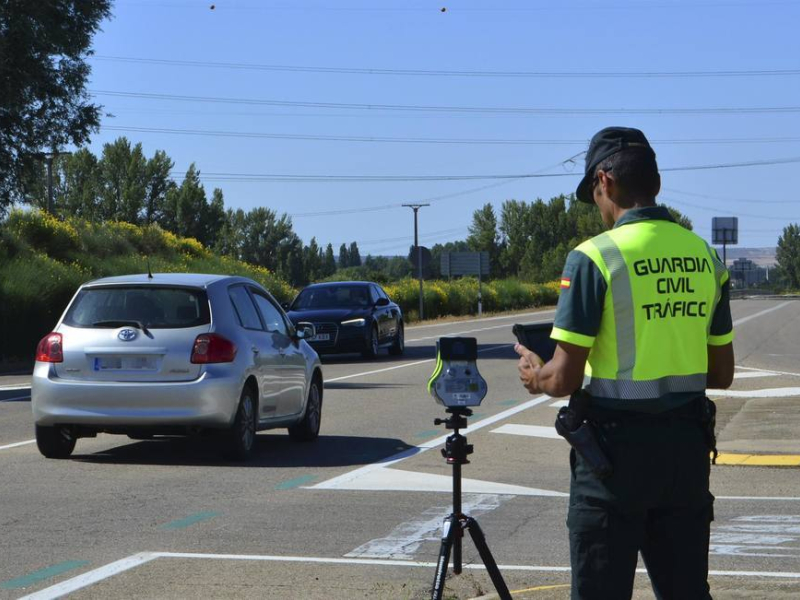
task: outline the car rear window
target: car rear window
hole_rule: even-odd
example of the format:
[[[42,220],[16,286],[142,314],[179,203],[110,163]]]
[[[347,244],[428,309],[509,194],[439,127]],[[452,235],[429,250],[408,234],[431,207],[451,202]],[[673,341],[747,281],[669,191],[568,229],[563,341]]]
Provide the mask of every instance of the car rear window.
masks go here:
[[[148,328],[189,328],[207,324],[211,321],[206,293],[202,290],[186,288],[148,286],[115,286],[103,288],[88,288],[81,290],[71,305],[64,319],[65,324],[74,327],[116,327],[132,321],[138,322]]]

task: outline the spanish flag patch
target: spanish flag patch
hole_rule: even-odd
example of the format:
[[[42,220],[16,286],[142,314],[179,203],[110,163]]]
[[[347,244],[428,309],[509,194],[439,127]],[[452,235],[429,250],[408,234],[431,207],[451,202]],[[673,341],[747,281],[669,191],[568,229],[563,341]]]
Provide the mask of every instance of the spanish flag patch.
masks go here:
[[[560,281],[560,288],[562,289],[566,289],[570,288],[571,282],[572,281],[568,278],[562,278]]]

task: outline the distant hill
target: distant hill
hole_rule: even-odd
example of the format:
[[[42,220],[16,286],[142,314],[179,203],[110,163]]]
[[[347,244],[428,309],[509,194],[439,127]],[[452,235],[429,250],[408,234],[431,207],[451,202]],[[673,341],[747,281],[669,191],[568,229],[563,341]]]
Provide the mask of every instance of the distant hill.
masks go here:
[[[773,267],[776,263],[775,255],[776,251],[776,247],[768,247],[748,248],[744,247],[728,246],[726,256],[728,265],[738,258],[748,258],[758,265],[764,267]],[[722,246],[716,246],[715,247],[722,258]]]

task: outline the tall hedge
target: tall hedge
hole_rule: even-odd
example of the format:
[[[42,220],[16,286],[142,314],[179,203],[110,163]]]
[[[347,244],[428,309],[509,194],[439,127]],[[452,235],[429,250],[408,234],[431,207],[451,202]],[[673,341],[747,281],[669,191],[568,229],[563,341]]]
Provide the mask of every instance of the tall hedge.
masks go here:
[[[229,258],[216,256],[194,239],[179,237],[163,230],[157,225],[137,226],[121,222],[94,223],[78,219],[58,220],[42,211],[12,211],[0,227],[0,361],[25,363],[32,360],[37,341],[52,329],[78,287],[84,282],[101,277],[147,272],[148,261],[152,272],[181,272],[214,273],[246,276],[259,282],[280,301],[291,300],[295,290],[268,270]]]

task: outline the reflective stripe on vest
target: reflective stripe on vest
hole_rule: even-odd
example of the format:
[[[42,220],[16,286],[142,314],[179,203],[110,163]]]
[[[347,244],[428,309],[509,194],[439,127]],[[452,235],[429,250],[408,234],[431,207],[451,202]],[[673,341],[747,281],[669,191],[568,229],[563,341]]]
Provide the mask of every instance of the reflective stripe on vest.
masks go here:
[[[617,379],[607,379],[592,377],[586,389],[592,395],[597,397],[617,399],[656,399],[669,393],[682,392],[696,392],[704,390],[706,383],[706,373],[685,376],[669,376],[653,380],[636,381]]]

